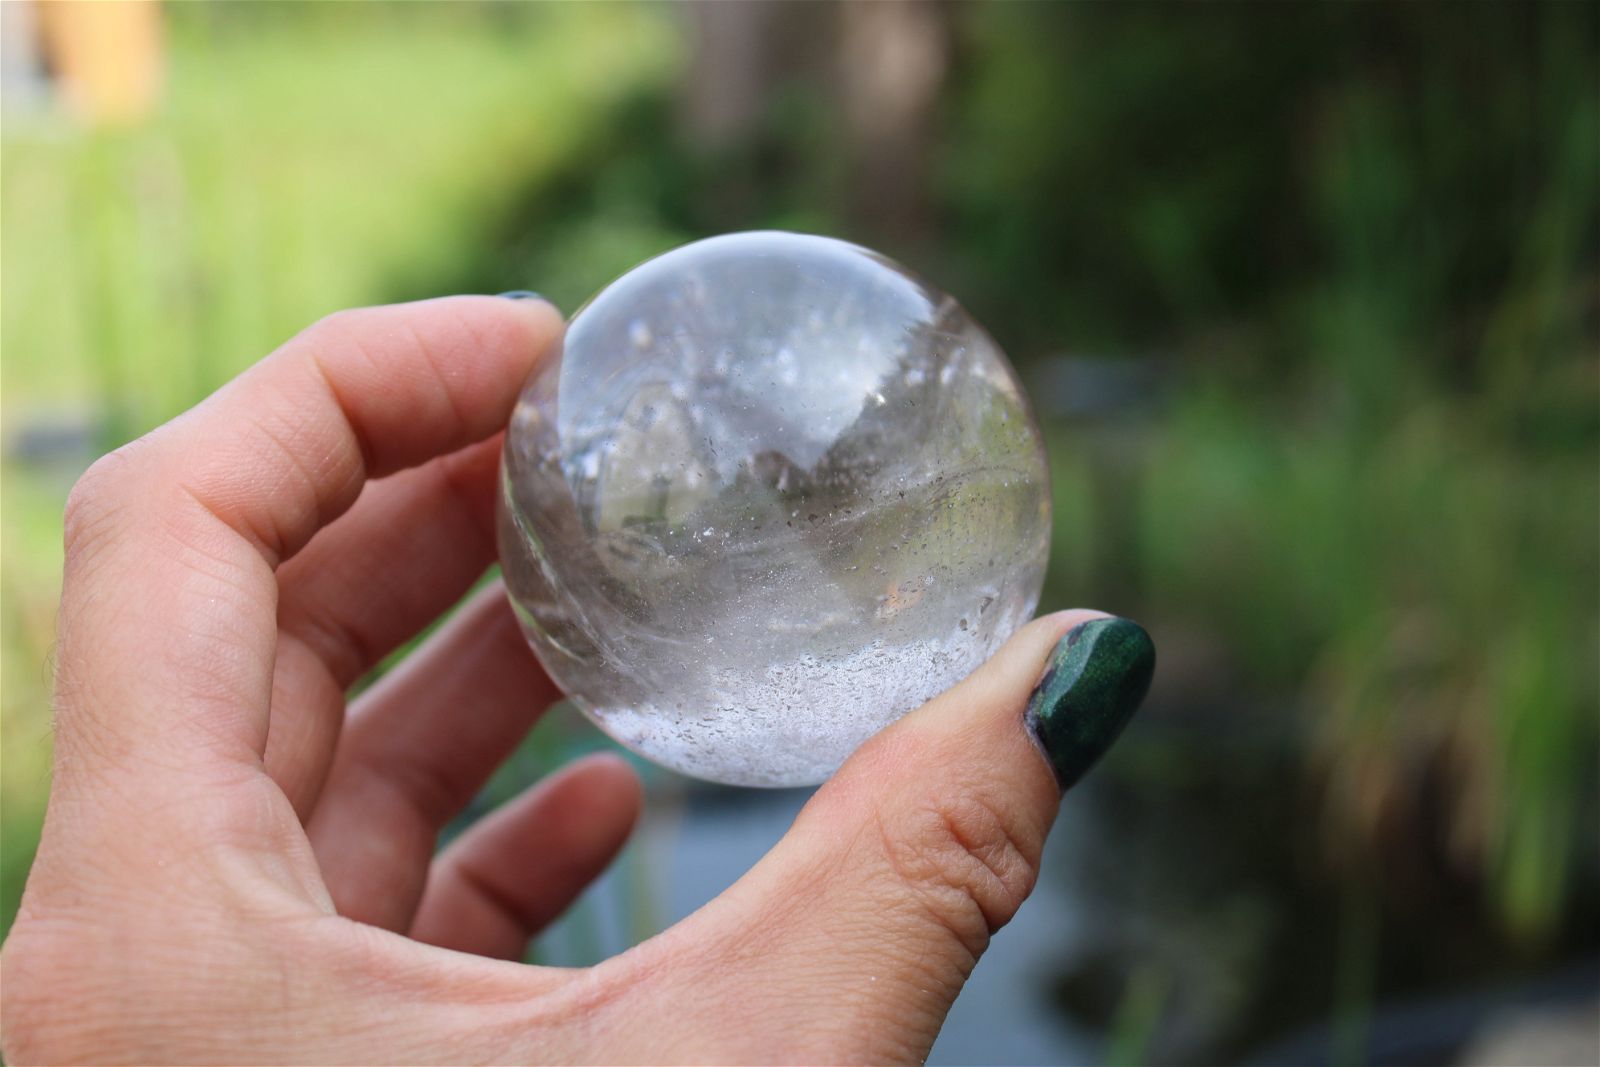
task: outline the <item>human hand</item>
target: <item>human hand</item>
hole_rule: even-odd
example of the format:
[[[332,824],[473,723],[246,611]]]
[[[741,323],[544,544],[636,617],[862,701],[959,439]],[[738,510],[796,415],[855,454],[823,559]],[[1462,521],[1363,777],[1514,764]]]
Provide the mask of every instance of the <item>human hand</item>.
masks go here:
[[[637,778],[613,755],[581,759],[486,818],[435,858],[435,838],[559,693],[532,658],[497,587],[476,596],[408,660],[345,709],[348,687],[455,602],[492,561],[498,438],[523,380],[563,327],[546,303],[465,297],[341,313],[313,326],[191,411],[93,465],[69,498],[57,661],[55,767],[46,825],[18,918],[3,953],[5,1051],[11,1062],[911,1061],[921,1059],[989,939],[1027,897],[1061,791],[1108,746],[1142,697],[1154,662],[1149,640],[1135,624],[1080,611],[1035,620],[969,679],[873,738],[812,798],[782,842],[726,893],[666,932],[588,970],[523,966],[524,945],[605,866],[627,836],[640,804]]]

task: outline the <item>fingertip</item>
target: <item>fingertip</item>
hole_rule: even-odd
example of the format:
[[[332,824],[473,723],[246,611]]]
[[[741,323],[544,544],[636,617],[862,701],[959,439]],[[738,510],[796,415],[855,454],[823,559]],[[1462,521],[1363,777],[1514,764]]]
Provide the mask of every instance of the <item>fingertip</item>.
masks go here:
[[[563,319],[561,312],[550,299],[542,294],[529,290],[512,290],[486,298],[474,294],[470,299],[490,299],[516,309],[520,312]]]
[[[1053,647],[1041,678],[1030,696],[1024,721],[1054,771],[1062,792],[1072,787],[1110,748],[1144,700],[1154,673],[1157,650],[1148,632],[1133,620],[1113,616],[1097,616],[1075,624]]]
[[[499,298],[505,303],[516,309],[517,313],[527,316],[549,332],[559,332],[565,326],[565,317],[561,311],[554,303],[544,296],[531,292],[511,298]]]
[[[422,304],[447,307],[466,321],[482,322],[486,319],[508,324],[508,328],[522,335],[513,347],[526,353],[530,367],[538,361],[551,344],[565,330],[565,319],[561,311],[547,299],[537,294],[529,293],[524,296],[501,295],[497,296],[464,295],[435,298]],[[499,347],[499,338],[485,336],[482,347],[489,348]]]
[[[1023,699],[1044,669],[1045,663],[1057,644],[1076,627],[1099,618],[1109,617],[1107,613],[1091,609],[1076,608],[1057,611],[1039,616],[1022,627],[958,689],[975,681],[983,691],[991,691],[997,685],[1014,692],[1018,699]]]
[[[641,778],[631,763],[623,756],[614,752],[605,751],[591,754],[574,761],[564,773],[576,781],[589,803],[608,812],[611,817],[630,831],[642,806],[643,786]]]
[[[1039,627],[1043,630],[1051,632],[1058,639],[1077,625],[1099,618],[1111,617],[1109,613],[1097,609],[1081,608],[1072,608],[1059,610],[1039,616],[1026,626],[1031,627]]]
[[[587,776],[618,789],[637,794],[643,790],[642,781],[633,764],[621,754],[613,751],[601,751],[580,758],[574,766],[581,766]]]
[[[608,867],[630,836],[639,808],[639,778],[623,758],[603,751],[579,758],[530,788],[468,830],[438,859],[412,929],[412,937],[428,943],[494,957],[519,958],[529,940],[560,914]]]

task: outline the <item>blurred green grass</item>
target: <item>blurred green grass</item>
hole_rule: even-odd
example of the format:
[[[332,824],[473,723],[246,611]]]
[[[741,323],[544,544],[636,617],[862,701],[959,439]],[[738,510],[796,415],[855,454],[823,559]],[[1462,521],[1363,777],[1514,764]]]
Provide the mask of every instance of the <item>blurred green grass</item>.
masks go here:
[[[7,119],[5,144],[6,410],[92,401],[114,441],[171,416],[319,315],[458,278],[526,184],[560,167],[606,124],[601,116],[669,72],[675,43],[661,20],[634,6],[580,15],[555,6],[499,12],[380,8],[291,18],[269,6],[246,18],[217,19],[179,7],[170,9],[170,86],[162,114],[134,131],[83,131],[49,114],[32,121]]]

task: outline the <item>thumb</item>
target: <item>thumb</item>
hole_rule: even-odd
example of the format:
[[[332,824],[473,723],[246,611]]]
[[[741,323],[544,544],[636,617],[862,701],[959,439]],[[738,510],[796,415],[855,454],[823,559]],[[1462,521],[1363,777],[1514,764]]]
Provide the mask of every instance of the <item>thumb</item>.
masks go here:
[[[1033,887],[1043,845],[1061,796],[1113,742],[1146,693],[1154,668],[1154,647],[1144,630],[1130,621],[1084,610],[1042,617],[1022,629],[975,674],[871,739],[810,800],[783,841],[729,891],[659,939],[673,957],[656,975],[673,975],[678,1018],[696,1020],[699,1036],[683,1035],[682,1053],[704,1059],[707,1021],[715,1027],[718,1055],[748,1061],[796,1058],[818,1062],[918,1060],[925,1056],[952,1002],[996,930],[1010,920]]]

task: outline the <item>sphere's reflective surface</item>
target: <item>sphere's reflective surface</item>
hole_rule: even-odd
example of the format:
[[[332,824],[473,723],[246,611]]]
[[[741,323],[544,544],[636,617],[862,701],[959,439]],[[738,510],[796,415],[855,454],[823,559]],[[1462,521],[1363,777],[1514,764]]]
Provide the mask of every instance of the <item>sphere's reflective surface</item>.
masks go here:
[[[553,679],[611,736],[641,754],[686,774],[734,784],[779,786],[819,783],[873,732],[967,675],[1032,614],[1047,557],[1051,505],[1042,444],[1013,372],[992,340],[955,302],[882,257],[838,240],[782,233],[748,233],[703,240],[649,261],[607,287],[572,318],[558,357],[546,360],[524,389],[509,426],[503,459],[499,538],[506,583],[528,638]]]

